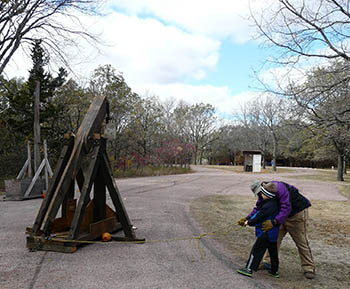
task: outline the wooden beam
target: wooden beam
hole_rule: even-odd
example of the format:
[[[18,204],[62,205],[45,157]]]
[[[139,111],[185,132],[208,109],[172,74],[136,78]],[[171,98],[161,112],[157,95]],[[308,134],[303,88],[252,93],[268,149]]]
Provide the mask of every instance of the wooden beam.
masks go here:
[[[103,171],[105,182],[107,186],[110,195],[115,208],[118,219],[122,226],[124,232],[127,238],[134,239],[136,238],[134,231],[132,229],[132,225],[129,218],[125,208],[119,191],[116,184],[108,158],[108,157],[104,151],[103,156],[103,160],[101,163],[101,168]]]
[[[88,169],[86,175],[85,181],[78,203],[72,223],[68,239],[72,240],[77,238],[79,233],[79,229],[84,215],[86,206],[89,201],[89,195],[91,191],[92,186],[96,176],[100,161],[100,158],[98,157],[100,146],[95,146],[92,155]]]
[[[34,154],[34,171],[35,173],[38,169],[40,162],[41,164],[40,149],[40,144],[41,140],[40,133],[40,83],[39,81],[35,81],[34,102]]]
[[[40,165],[33,178],[25,193],[24,192],[24,197],[28,197],[32,190],[35,184],[39,177],[41,172],[43,169],[45,165],[45,160],[43,160]]]
[[[94,181],[94,222],[97,222],[106,218],[106,185],[104,179],[103,171],[100,165],[96,177]],[[99,141],[101,146],[101,152],[105,151],[106,144],[106,140],[101,138]]]

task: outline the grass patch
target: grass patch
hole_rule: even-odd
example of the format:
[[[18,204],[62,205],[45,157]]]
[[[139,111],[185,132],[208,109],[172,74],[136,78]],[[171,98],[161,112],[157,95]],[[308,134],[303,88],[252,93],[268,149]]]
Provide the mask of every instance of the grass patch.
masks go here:
[[[337,171],[335,170],[326,170],[318,169],[313,171],[315,172],[311,174],[297,175],[293,175],[290,177],[297,179],[313,180],[318,181],[333,182],[337,182]],[[344,179],[344,183],[349,183],[350,185],[350,174],[345,174],[343,175]]]
[[[344,180],[343,182],[337,181],[337,171],[329,170],[323,170],[319,169],[314,171],[315,172],[311,174],[295,175],[289,175],[285,177],[296,179],[315,181],[328,182],[335,183],[339,184],[338,188],[339,188],[340,193],[350,200],[350,174],[344,174],[343,176]]]
[[[185,174],[190,173],[192,172],[190,168],[184,168],[173,166],[165,167],[161,167],[145,166],[147,167],[137,168],[133,168],[125,170],[122,169],[118,169],[114,170],[114,176],[117,178],[140,177],[153,176],[169,175],[180,174]]]
[[[288,289],[297,288],[319,288],[323,289],[334,288],[349,288],[350,278],[350,202],[328,201],[313,201],[310,209],[309,236],[310,244],[316,265],[316,271],[317,275],[316,279],[311,281],[306,279],[302,276],[302,271],[296,246],[288,234],[284,239],[280,251],[280,279],[273,280],[277,286]],[[242,261],[242,267],[246,262],[255,239],[254,227],[249,227],[243,228],[235,224],[237,220],[247,215],[251,210],[255,204],[256,199],[252,197],[238,196],[216,195],[203,197],[194,200],[191,204],[191,212],[194,217],[201,225],[206,232],[219,231],[214,237],[220,242],[222,242],[232,255],[239,257]]]
[[[247,173],[243,170],[243,166],[236,166],[216,165],[204,165],[203,167],[214,169],[218,169],[222,170],[229,171],[236,173]],[[292,173],[296,171],[295,169],[291,168],[282,167],[278,167],[276,172],[275,173],[272,169],[272,167],[267,167],[264,169],[265,168],[261,168],[261,172],[259,173],[253,173],[256,174],[262,174],[281,173]]]

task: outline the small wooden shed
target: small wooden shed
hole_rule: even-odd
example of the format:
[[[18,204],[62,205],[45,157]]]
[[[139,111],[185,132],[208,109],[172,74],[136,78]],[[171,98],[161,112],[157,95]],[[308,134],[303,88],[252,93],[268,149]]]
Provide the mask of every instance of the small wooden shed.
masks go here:
[[[246,150],[248,151],[243,151],[244,159],[244,171],[247,172],[261,172],[261,151],[257,150]]]

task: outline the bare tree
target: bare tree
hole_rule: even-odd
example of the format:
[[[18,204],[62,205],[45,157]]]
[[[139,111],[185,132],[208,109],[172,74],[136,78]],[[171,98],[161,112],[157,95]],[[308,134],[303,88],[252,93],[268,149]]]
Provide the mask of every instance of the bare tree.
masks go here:
[[[265,9],[261,10],[254,8],[262,5],[254,5],[257,0],[251,0],[251,17],[259,31],[259,36],[281,52],[274,59],[277,63],[292,64],[297,62],[303,57],[323,58],[327,59],[342,58],[346,60],[350,60],[350,47],[347,42],[350,36],[350,24],[349,20],[350,12],[349,0],[322,0],[316,1],[294,0],[284,0],[272,1],[271,5],[265,6]]]
[[[36,39],[41,39],[43,47],[58,57],[58,59],[67,65],[67,59],[65,49],[68,46],[79,46],[76,37],[80,36],[93,43],[97,40],[97,37],[85,30],[79,19],[78,15],[85,14],[91,15],[97,13],[97,4],[101,5],[101,1],[91,0],[57,0],[53,1],[39,0],[5,0],[0,2],[0,76],[16,51],[21,47],[25,49],[26,45]],[[76,24],[77,28],[72,27],[72,21]]]
[[[349,155],[349,151],[348,147],[350,143],[349,133],[350,131],[350,101],[349,97],[350,91],[349,84],[348,76],[349,65],[347,61],[337,61],[328,66],[316,68],[310,73],[307,80],[303,85],[291,88],[290,90],[299,107],[303,108],[304,114],[308,120],[308,126],[318,134],[322,135],[329,143],[333,145],[338,155],[338,169],[337,180],[343,181],[344,162],[345,158]]]
[[[258,98],[257,98],[250,103],[246,105],[245,110],[245,122],[251,129],[255,130],[256,134],[256,139],[258,140],[258,144],[262,151],[265,153],[267,145],[272,142],[273,170],[276,171],[276,163],[278,144],[280,136],[279,133],[282,123],[285,117],[284,101],[283,98],[271,95],[264,95]]]
[[[295,100],[306,116],[310,128],[317,128],[317,132],[324,132],[326,138],[331,140],[338,153],[338,180],[343,179],[341,175],[343,160],[346,154],[347,139],[345,138],[350,122],[349,79],[348,73],[350,56],[350,46],[348,41],[350,34],[350,4],[348,0],[322,0],[316,1],[294,0],[271,1],[269,6],[262,10],[255,9],[256,5],[251,5],[251,16],[258,30],[258,36],[267,44],[275,48],[278,53],[271,57],[273,63],[289,69],[301,68],[298,74],[299,78],[297,85],[287,77],[281,81],[281,77],[275,79],[278,93],[288,96]],[[309,69],[321,64],[323,68]],[[271,90],[271,86],[265,86],[265,90]],[[312,66],[305,67],[305,62]]]

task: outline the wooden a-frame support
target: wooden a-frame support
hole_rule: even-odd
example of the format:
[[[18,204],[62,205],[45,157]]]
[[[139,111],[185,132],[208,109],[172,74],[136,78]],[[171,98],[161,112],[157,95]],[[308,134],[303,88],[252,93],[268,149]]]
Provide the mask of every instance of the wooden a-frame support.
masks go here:
[[[74,252],[79,243],[73,241],[88,240],[94,240],[100,237],[102,233],[107,232],[111,233],[122,230],[126,236],[118,240],[132,241],[137,240],[113,176],[109,160],[106,151],[106,140],[97,133],[101,128],[101,123],[106,113],[107,107],[106,99],[102,97],[96,97],[82,123],[76,137],[66,135],[63,148],[48,189],[47,196],[43,201],[32,228],[27,228],[27,248],[37,250],[44,250],[64,252]],[[106,190],[107,188],[115,209],[111,209],[106,203]],[[75,199],[75,182],[78,186],[80,191],[79,199]],[[56,218],[58,211],[61,206],[61,218]],[[93,187],[93,199],[89,198]]]

